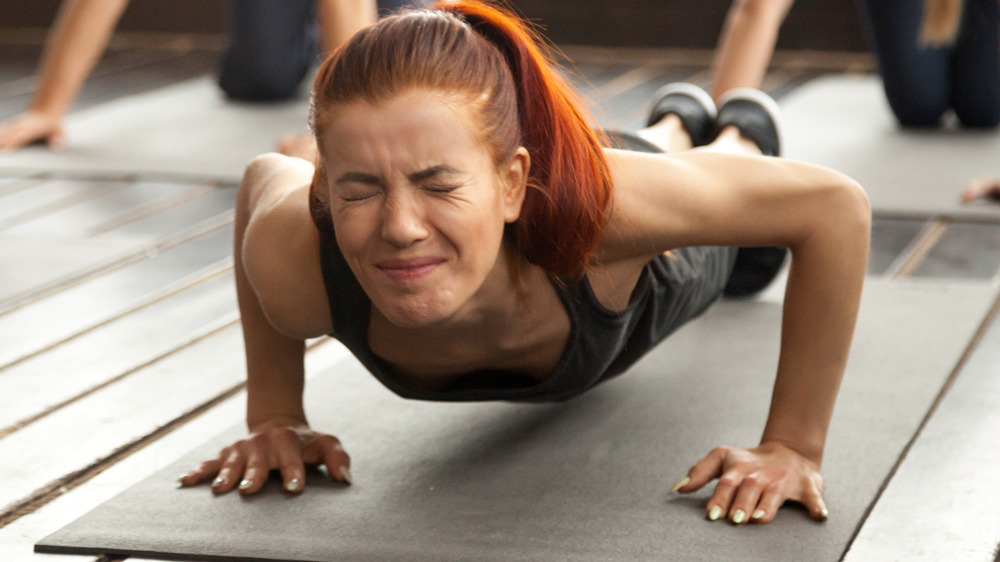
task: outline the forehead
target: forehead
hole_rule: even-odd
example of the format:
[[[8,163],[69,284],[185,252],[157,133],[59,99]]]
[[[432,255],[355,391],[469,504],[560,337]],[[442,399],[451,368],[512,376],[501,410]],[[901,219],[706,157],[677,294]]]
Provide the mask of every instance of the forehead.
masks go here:
[[[378,103],[360,100],[329,109],[321,133],[324,159],[328,166],[335,167],[346,165],[378,167],[401,165],[417,165],[431,162],[480,160],[488,154],[474,127],[473,111],[466,96],[448,95],[438,91],[421,89],[408,91]]]

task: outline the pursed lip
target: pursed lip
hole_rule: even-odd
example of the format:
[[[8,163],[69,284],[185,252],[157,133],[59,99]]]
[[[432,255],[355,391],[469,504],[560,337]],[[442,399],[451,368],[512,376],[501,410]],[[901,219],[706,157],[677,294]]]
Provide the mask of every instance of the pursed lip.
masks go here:
[[[385,260],[375,263],[376,267],[391,279],[398,281],[406,281],[419,279],[429,274],[446,260],[440,257],[417,257],[419,258]]]

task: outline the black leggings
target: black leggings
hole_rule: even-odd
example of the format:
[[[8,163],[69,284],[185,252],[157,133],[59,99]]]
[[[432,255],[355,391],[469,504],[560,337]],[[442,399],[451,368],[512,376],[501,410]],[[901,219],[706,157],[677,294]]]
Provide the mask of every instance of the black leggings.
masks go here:
[[[902,126],[927,127],[936,126],[947,109],[952,108],[963,126],[971,127],[996,127],[1000,122],[1000,2],[996,0],[966,0],[960,33],[953,45],[946,47],[923,48],[919,42],[919,31],[922,23],[924,2],[916,0],[859,0],[863,13],[867,15],[869,29],[889,105]]]
[[[232,0],[229,4],[229,45],[221,60],[218,79],[220,88],[232,99],[256,101],[275,101],[293,98],[299,94],[300,87],[311,67],[319,61],[319,32],[315,20],[315,0]],[[378,0],[377,5],[382,12],[399,8],[405,5],[422,6],[425,0]]]

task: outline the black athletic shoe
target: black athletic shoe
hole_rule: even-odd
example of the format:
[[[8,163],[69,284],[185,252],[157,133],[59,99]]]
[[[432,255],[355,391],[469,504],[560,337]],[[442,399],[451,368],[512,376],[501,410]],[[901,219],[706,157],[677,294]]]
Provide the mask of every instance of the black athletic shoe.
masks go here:
[[[765,156],[780,156],[780,130],[779,119],[780,111],[775,101],[767,94],[759,90],[748,88],[736,88],[723,95],[719,104],[715,135],[726,126],[735,126],[743,136],[754,142]]]
[[[765,156],[779,156],[781,147],[778,106],[771,97],[761,91],[747,88],[739,88],[726,93],[721,99],[716,122],[718,131],[729,125],[735,126],[743,136],[753,141]],[[748,297],[758,293],[767,287],[777,275],[783,266],[788,253],[787,249],[779,247],[739,247],[734,268],[724,289],[724,295],[731,297]]]
[[[654,125],[669,114],[676,114],[680,119],[683,127],[690,137],[693,146],[702,146],[711,142],[716,135],[715,120],[717,113],[716,107],[710,95],[701,88],[692,84],[680,82],[665,85],[655,93],[656,100],[651,109],[647,122],[647,127]]]

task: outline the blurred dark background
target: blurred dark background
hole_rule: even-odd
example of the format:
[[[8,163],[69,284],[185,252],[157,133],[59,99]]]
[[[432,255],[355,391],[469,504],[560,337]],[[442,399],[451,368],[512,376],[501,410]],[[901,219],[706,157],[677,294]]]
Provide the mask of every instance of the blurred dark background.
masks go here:
[[[509,0],[510,4],[523,15],[544,27],[550,40],[558,44],[640,47],[671,47],[713,49],[732,0]],[[793,7],[783,27],[777,48],[790,50],[865,51],[867,46],[854,2],[847,0],[799,0]],[[133,0],[117,29],[123,31],[198,34],[221,34],[224,29],[226,0]],[[61,0],[0,0],[0,31],[29,28],[44,29],[50,26]]]

